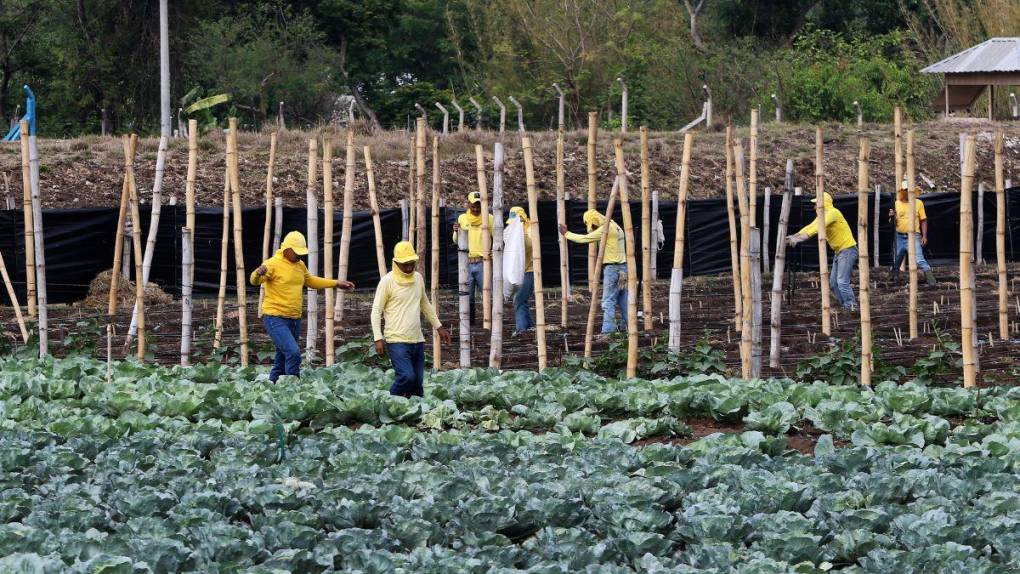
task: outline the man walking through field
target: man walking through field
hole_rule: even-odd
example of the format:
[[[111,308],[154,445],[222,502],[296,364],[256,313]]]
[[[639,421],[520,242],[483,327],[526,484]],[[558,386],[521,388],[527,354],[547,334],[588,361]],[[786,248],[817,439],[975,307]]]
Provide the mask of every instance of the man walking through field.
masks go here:
[[[828,245],[834,252],[830,272],[830,288],[836,299],[844,309],[854,309],[857,305],[851,282],[852,274],[859,255],[856,241],[843,214],[834,207],[831,195],[827,191],[824,195],[825,232]],[[792,247],[818,234],[818,217],[795,234],[786,238],[787,244]],[[811,203],[818,202],[816,197]]]
[[[439,320],[431,303],[426,295],[424,279],[415,269],[418,257],[411,242],[403,241],[394,246],[393,269],[381,279],[376,291],[371,312],[371,321],[376,351],[380,356],[389,354],[396,378],[390,389],[390,394],[407,397],[423,396],[424,366],[424,337],[421,326],[421,314],[425,316],[444,344],[450,344],[451,337]]]
[[[328,279],[311,275],[301,258],[308,253],[305,237],[299,232],[293,231],[287,234],[275,255],[261,264],[250,276],[250,283],[255,286],[264,285],[265,295],[262,305],[263,324],[276,349],[274,364],[268,377],[273,383],[282,375],[300,375],[301,351],[298,343],[302,312],[304,287],[320,290],[337,287],[349,291],[355,287],[351,282]]]
[[[490,213],[482,215],[480,193],[472,192],[467,195],[467,211],[459,216],[453,227],[453,243],[458,243],[460,232],[466,232],[468,236],[468,292],[471,298],[470,313],[470,320],[473,325],[475,321],[475,292],[482,292],[484,281],[484,259],[490,255],[486,250],[483,239],[483,221],[491,233],[493,225],[493,217]]]
[[[608,228],[608,236],[603,261],[603,291],[602,298],[603,320],[601,334],[609,334],[617,331],[616,312],[618,308],[621,318],[621,325],[627,325],[627,305],[625,236],[618,224],[612,221],[606,222],[606,217],[593,208],[583,213],[583,221],[586,225],[587,233],[582,235],[570,232],[565,224],[559,226],[559,231],[567,240],[577,243],[586,244],[597,243],[601,240],[604,230]]]
[[[905,179],[901,185],[894,208],[889,210],[889,217],[895,219],[896,231],[896,251],[891,273],[893,281],[897,280],[900,267],[904,259],[908,254],[908,247],[910,227],[910,206],[908,192],[908,183]],[[913,225],[917,269],[922,271],[929,286],[936,286],[936,280],[929,264],[924,257],[923,248],[927,243],[928,224],[923,202],[915,197],[915,218]]]

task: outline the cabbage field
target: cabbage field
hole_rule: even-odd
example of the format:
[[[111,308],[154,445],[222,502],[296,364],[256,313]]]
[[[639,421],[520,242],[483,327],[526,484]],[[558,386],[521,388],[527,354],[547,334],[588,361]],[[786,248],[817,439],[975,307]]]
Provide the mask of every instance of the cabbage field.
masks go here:
[[[658,380],[614,380],[579,371],[549,369],[545,374],[470,370],[431,375],[424,400],[389,397],[390,373],[364,363],[345,363],[269,384],[264,370],[207,364],[188,368],[116,362],[108,385],[106,364],[87,357],[44,359],[0,358],[0,572],[140,573],[145,572],[759,572],[982,573],[1020,571],[1020,389],[1001,387],[979,389],[883,384],[871,389],[820,382],[736,381],[713,374]],[[732,431],[692,437],[694,420],[714,420]],[[816,437],[807,455],[788,446],[797,432]]]

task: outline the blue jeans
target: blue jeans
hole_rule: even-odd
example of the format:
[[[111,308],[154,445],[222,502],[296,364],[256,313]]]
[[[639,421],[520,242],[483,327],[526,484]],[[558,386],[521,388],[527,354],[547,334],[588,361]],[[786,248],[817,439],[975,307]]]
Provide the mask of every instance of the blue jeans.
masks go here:
[[[627,290],[619,288],[620,278],[626,276],[626,264],[608,264],[603,266],[603,290],[602,301],[603,315],[602,334],[615,332],[617,328],[615,318],[617,307],[620,312],[622,325],[627,325]]]
[[[530,313],[529,306],[529,301],[534,292],[534,272],[526,272],[521,285],[515,294],[513,299],[515,318],[515,331],[521,332],[534,327],[535,325]]]
[[[482,293],[484,284],[484,262],[477,262],[468,264],[467,290],[470,297],[470,315],[471,323],[474,323],[475,311],[475,292]]]
[[[395,380],[390,389],[390,395],[409,397],[414,396],[423,396],[424,368],[425,355],[424,348],[424,343],[387,343],[386,347],[395,373]]]
[[[892,268],[894,272],[898,270],[903,261],[908,255],[908,234],[896,233],[896,251],[894,263]],[[915,249],[917,266],[922,272],[929,271],[931,268],[924,257],[920,234],[915,234]]]
[[[857,247],[851,247],[834,254],[830,276],[830,287],[837,300],[844,309],[852,309],[857,305],[851,282],[851,277],[859,255]]]
[[[292,375],[296,376],[300,375],[301,352],[298,342],[301,323],[301,319],[290,319],[276,316],[264,315],[263,320],[264,326],[276,349],[274,363],[269,376],[270,381],[275,382],[282,375]]]

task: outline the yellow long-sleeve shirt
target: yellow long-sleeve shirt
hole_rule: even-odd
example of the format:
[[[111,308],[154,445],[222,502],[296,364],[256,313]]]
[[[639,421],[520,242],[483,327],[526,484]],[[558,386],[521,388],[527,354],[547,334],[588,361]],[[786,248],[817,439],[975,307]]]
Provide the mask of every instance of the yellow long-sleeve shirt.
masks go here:
[[[826,239],[829,246],[836,253],[857,245],[849,226],[846,220],[840,211],[830,204],[825,207],[825,219]],[[798,232],[808,237],[812,237],[818,234],[818,221],[816,217],[813,221],[803,228]]]
[[[897,233],[905,234],[909,233],[909,222],[910,216],[909,212],[910,206],[909,201],[900,201],[898,198],[895,204],[896,228]],[[915,199],[916,203],[915,233],[920,232],[920,222],[927,219],[923,202],[919,199]]]
[[[615,222],[611,222],[610,227],[609,236],[605,250],[604,265],[615,264],[622,264],[626,262],[625,245],[625,237],[621,228]],[[603,225],[586,234],[579,234],[571,232],[567,232],[565,236],[568,240],[582,244],[597,243],[602,238]]]
[[[268,269],[264,275],[259,275],[256,269],[250,276],[250,283],[256,286],[265,285],[265,295],[262,305],[262,314],[298,320],[302,315],[303,295],[302,289],[306,286],[316,290],[336,287],[338,281],[311,275],[304,263],[300,260],[292,264],[283,255],[283,250],[279,250],[274,256],[262,263]]]
[[[384,339],[388,343],[412,343],[425,342],[421,326],[421,315],[425,315],[426,319],[432,327],[437,329],[443,327],[426,295],[424,280],[420,273],[414,273],[414,281],[409,284],[402,284],[396,280],[392,271],[383,277],[377,288],[371,312],[371,321],[374,340]]]
[[[458,218],[458,223],[462,230],[466,230],[468,234],[468,256],[471,258],[483,257],[485,251],[484,248],[482,234],[482,215],[475,216],[468,212],[461,214]],[[490,235],[493,227],[493,217],[490,213],[488,216],[488,222]],[[453,232],[453,239],[454,243],[458,243],[458,232]]]

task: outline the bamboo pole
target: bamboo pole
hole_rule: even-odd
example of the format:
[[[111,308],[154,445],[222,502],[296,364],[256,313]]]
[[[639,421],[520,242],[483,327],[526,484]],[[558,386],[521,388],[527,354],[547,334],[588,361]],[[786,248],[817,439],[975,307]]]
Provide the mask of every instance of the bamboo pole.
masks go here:
[[[119,299],[118,294],[120,275],[120,269],[124,251],[124,231],[128,214],[128,206],[130,193],[129,189],[130,181],[128,174],[129,169],[133,169],[134,145],[133,136],[125,135],[121,137],[124,156],[124,177],[116,230],[114,255],[111,273],[108,309],[108,322],[110,324],[118,306]],[[31,199],[28,197],[26,204],[28,217],[31,213]],[[34,277],[32,283],[32,290],[28,294],[30,303],[34,295]],[[108,324],[108,337],[112,336],[110,325]],[[33,278],[35,273],[29,273],[28,277]],[[26,249],[32,244],[26,243]],[[27,139],[24,145],[27,146]]]
[[[427,126],[425,118],[418,118],[416,126],[416,175],[417,179],[416,216],[417,226],[415,244],[419,260],[424,260],[425,237],[425,167],[426,145],[426,132]]]
[[[22,315],[21,308],[19,303],[5,263],[1,253],[0,255],[0,272],[9,298],[14,311],[19,328],[24,342],[27,343],[29,338],[28,332]]]
[[[459,321],[459,368],[471,368],[471,356],[470,352],[471,344],[470,315],[470,295],[468,291],[468,233],[458,233],[458,289],[459,297],[458,301]]]
[[[682,294],[684,255],[686,235],[686,215],[690,170],[690,161],[693,143],[693,132],[688,131],[684,136],[684,144],[681,163],[681,172],[679,185],[673,262],[670,285],[669,300],[669,318],[670,324],[668,346],[671,353],[679,353],[682,328],[681,308]],[[625,197],[621,191],[621,202],[625,202]]]
[[[868,242],[868,204],[870,143],[867,137],[860,137],[859,142],[858,173],[858,219],[859,273],[859,291],[861,343],[861,367],[859,381],[862,386],[871,386],[871,379],[873,368],[872,349],[873,343],[872,334],[870,300],[870,272]],[[912,144],[908,138],[908,147]]]
[[[155,253],[155,248],[162,208],[162,198],[161,194],[168,148],[168,137],[162,136],[159,141],[154,181],[152,192],[152,200],[150,206],[150,214],[149,227],[143,257],[143,273],[142,278],[143,288],[147,286],[151,272],[152,263]],[[125,344],[129,348],[132,340],[137,334],[137,317],[138,311],[136,308],[133,313]]]
[[[908,130],[906,136],[906,174],[908,189],[907,193],[909,221],[907,235],[908,274],[909,284],[908,315],[909,339],[914,340],[918,335],[918,320],[917,313],[918,289],[916,239],[915,227],[917,219],[915,181],[915,166],[913,142],[914,138],[914,130]]]
[[[597,160],[596,156],[598,131],[598,112],[589,112],[588,119],[587,162],[588,190],[587,204],[590,211],[597,208],[596,194],[597,186]],[[590,244],[588,251],[588,275],[589,287],[598,280],[595,275],[597,249],[594,244]]]
[[[536,340],[538,356],[538,372],[543,372],[547,365],[546,328],[542,274],[541,245],[539,229],[539,217],[537,193],[534,171],[532,142],[530,137],[522,137],[522,144],[525,166],[526,184],[528,195],[530,224],[529,229],[530,239],[532,246],[532,254],[536,319]]]
[[[642,276],[642,301],[644,321],[644,329],[649,331],[653,328],[652,319],[652,287],[653,277],[651,273],[651,254],[652,230],[650,196],[650,179],[648,133],[647,126],[641,126],[639,130],[640,134],[641,216]]]
[[[197,151],[198,129],[197,120],[188,120],[188,168],[185,193],[186,221],[186,226],[190,231],[189,239],[191,247],[192,260],[194,254],[194,246],[196,229],[195,224],[196,217],[195,212],[195,182],[197,174]],[[188,269],[189,276],[187,278],[193,289],[194,281],[194,261]],[[188,336],[188,351],[190,355],[191,340],[193,333],[189,325]],[[189,299],[188,305],[189,321],[192,307],[192,303]],[[258,312],[261,318],[261,297]]]
[[[265,211],[263,237],[262,261],[268,260],[271,254],[270,251],[274,203],[273,198],[273,175],[276,152],[277,140],[277,136],[276,132],[272,132],[270,136],[270,152],[267,169],[265,201]],[[259,306],[257,312],[258,317],[262,317],[262,304],[265,294],[265,285],[260,285]],[[197,129],[189,128],[189,138],[194,137],[194,133]]]
[[[732,127],[727,125],[726,132],[726,168],[725,175],[726,205],[728,217],[731,261],[731,268],[734,296],[734,316],[735,330],[739,333],[742,329],[742,299],[740,258],[734,200],[734,167]]]
[[[749,222],[749,211],[747,195],[745,188],[744,165],[744,152],[742,143],[738,141],[734,143],[735,177],[735,185],[738,206],[741,216],[740,265],[741,291],[741,338],[740,349],[742,378],[746,380],[750,378],[751,373],[752,305],[750,264],[750,242],[751,228]]]
[[[26,303],[29,317],[33,318],[37,316],[35,270],[35,255],[34,222],[32,199],[32,193],[29,144],[29,124],[27,120],[20,120],[20,137],[21,159],[23,190],[23,218],[24,222],[26,277]],[[127,204],[127,184],[126,179],[122,193],[122,202],[121,213],[125,212]],[[123,248],[123,237],[118,237],[119,245]],[[117,271],[118,264],[113,271],[114,276]]]
[[[356,155],[354,143],[354,133],[350,129],[347,133],[346,150],[345,181],[343,195],[343,209],[342,232],[338,265],[336,279],[343,281],[348,281],[350,272],[350,255],[351,237],[353,230],[354,196],[356,165]],[[335,302],[332,312],[334,323],[343,325],[345,317],[346,291],[342,290],[334,290]],[[327,304],[327,316],[330,308]]]
[[[765,187],[763,197],[763,229],[761,237],[761,260],[763,272],[770,273],[769,252],[771,217],[770,211],[772,191],[770,187]]]
[[[333,190],[332,157],[332,143],[328,137],[323,139],[322,165],[324,210],[323,255],[323,277],[327,279],[333,279],[333,257],[334,213]],[[325,363],[327,367],[333,365],[335,361],[335,315],[331,311],[334,307],[336,295],[335,289],[325,289],[324,294],[324,316],[325,322],[324,337]],[[349,161],[353,161],[353,146],[348,146],[348,155]]]
[[[182,307],[181,338],[180,349],[181,355],[180,364],[187,367],[190,363],[190,358],[192,335],[192,314],[193,268],[194,264],[192,229],[185,226],[182,230],[182,295],[181,299]],[[192,129],[191,134],[196,130]]]
[[[757,175],[758,121],[759,117],[758,110],[756,107],[751,109],[751,119],[749,149],[750,158],[749,163],[748,191],[749,207],[749,223],[752,228],[757,228]]]
[[[500,369],[502,360],[503,302],[503,235],[504,228],[503,211],[503,183],[504,151],[502,143],[496,142],[494,149],[493,179],[492,192],[492,205],[494,225],[493,230],[493,284],[495,288],[493,292],[493,310],[490,349],[489,368]]]
[[[1004,132],[1000,129],[995,136],[995,177],[996,209],[996,244],[998,287],[998,302],[999,336],[1001,340],[1008,340],[1009,336],[1008,311],[1008,292],[1005,241],[1006,217],[1004,171]]]
[[[274,213],[275,211],[274,222],[273,249],[274,253],[280,249],[282,237],[283,221],[283,198],[278,196],[274,198]]]
[[[781,315],[783,299],[783,277],[785,269],[786,237],[793,192],[792,188],[786,186],[784,190],[777,232],[778,239],[776,248],[775,261],[773,268],[771,297],[770,302],[770,368],[776,369],[780,367],[781,333]]]
[[[984,264],[983,250],[984,222],[984,203],[985,187],[983,182],[979,182],[977,189],[977,200],[976,204],[977,210],[977,227],[975,235],[975,264],[980,265]]]
[[[827,253],[824,195],[823,139],[821,127],[816,127],[816,155],[815,168],[816,215],[818,223],[817,239],[819,258],[819,269],[822,313],[821,322],[823,335],[831,336],[829,276]]]
[[[31,192],[32,214],[36,293],[37,321],[40,359],[48,355],[48,319],[45,256],[45,241],[43,229],[43,219],[40,190],[40,181],[39,156],[35,134],[30,133],[28,142]]]
[[[493,288],[491,279],[492,269],[492,262],[490,258],[491,248],[491,237],[488,219],[489,215],[488,195],[484,165],[484,157],[482,145],[475,145],[476,157],[476,170],[481,206],[483,257],[483,294],[482,298],[483,314],[483,329],[491,329],[492,298]]]
[[[608,242],[609,230],[611,223],[620,181],[618,176],[614,181],[608,201],[602,233],[599,242],[594,276],[594,280],[591,284],[591,295],[586,326],[585,345],[584,357],[586,361],[592,357],[592,345],[594,337],[594,328],[597,308],[599,304],[599,289],[606,246]]]
[[[874,243],[872,247],[873,251],[872,267],[879,267],[880,244],[879,237],[880,237],[881,193],[881,186],[876,184],[873,206],[873,233],[872,240]]]
[[[364,146],[363,153],[365,162],[371,212],[373,220],[373,223],[377,262],[379,274],[381,280],[387,273],[387,268],[384,250],[383,235],[376,191],[373,163],[371,155],[371,150],[369,146]]]
[[[416,206],[415,194],[416,178],[416,147],[417,135],[412,135],[410,142],[408,160],[409,169],[408,182],[408,192],[409,216],[406,230],[407,232],[406,240],[415,243],[417,225],[415,212]]]
[[[761,239],[760,232],[756,227],[752,227],[750,238],[750,279],[751,301],[752,308],[750,325],[751,333],[750,360],[750,375],[754,380],[761,377],[761,357],[762,353],[761,338],[762,319],[761,282]]]
[[[965,144],[963,175],[961,185],[960,210],[960,272],[959,283],[961,318],[961,344],[963,359],[964,386],[968,388],[976,386],[976,374],[974,334],[974,317],[973,312],[974,304],[973,281],[973,248],[972,193],[975,165],[975,137],[968,134]]]
[[[230,227],[230,200],[229,167],[224,170],[224,185],[222,207],[223,216],[222,220],[220,261],[220,273],[218,289],[213,348],[218,350],[222,344],[225,309],[225,300],[228,272],[228,251]]]
[[[895,183],[893,187],[895,194],[904,178],[902,137],[902,109],[897,105],[894,110],[894,151],[895,173]]]
[[[134,173],[133,160],[128,167],[127,175],[129,194],[129,206],[132,223],[132,243],[134,255],[136,295],[135,308],[137,315],[137,357],[139,361],[144,361],[146,344],[145,335],[145,300],[142,244],[141,239],[139,205]],[[40,296],[40,321],[42,316],[43,300]],[[133,140],[131,154],[133,156],[135,142]]]
[[[627,264],[627,311],[628,355],[626,371],[626,377],[632,378],[637,376],[638,349],[637,296],[637,265],[634,241],[633,219],[630,209],[627,179],[627,172],[623,154],[622,139],[614,138],[614,147],[617,175],[620,179],[619,193],[624,225],[625,245],[625,252]],[[681,206],[685,202],[685,198],[681,200]]]
[[[440,224],[440,205],[441,187],[439,149],[439,137],[433,136],[433,179],[431,209],[431,280],[430,293],[433,305],[438,315],[439,303],[440,247],[441,243]],[[437,371],[441,369],[442,346],[437,330],[433,329],[433,369]],[[476,146],[476,152],[480,154],[481,146]],[[481,172],[478,177],[483,178]],[[466,231],[461,235],[467,235]]]
[[[247,280],[245,269],[243,246],[242,210],[239,180],[237,133],[237,118],[228,119],[230,131],[229,136],[230,146],[227,151],[231,152],[228,163],[228,168],[233,207],[232,212],[235,267],[235,280],[240,340],[240,363],[242,367],[248,366],[249,357],[247,324],[246,291]]]
[[[308,250],[308,262],[307,266],[310,273],[314,275],[318,275],[318,208],[316,188],[317,184],[317,173],[316,169],[318,145],[315,138],[310,138],[308,142],[308,155],[306,197],[306,242]],[[318,302],[316,289],[307,288],[306,361],[312,361],[316,352],[318,333]]]
[[[556,162],[556,189],[557,211],[557,225],[566,225],[564,152],[565,138],[562,120],[557,133]],[[570,294],[569,256],[568,240],[558,233],[560,260],[561,310],[561,328],[566,330],[568,326],[569,316],[568,317]]]
[[[658,278],[657,269],[658,245],[658,241],[660,237],[659,230],[659,195],[657,189],[653,189],[651,193],[651,223],[653,235],[650,244],[650,273],[649,278],[653,281]]]

